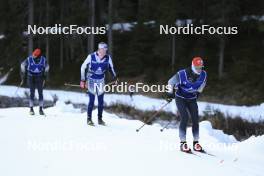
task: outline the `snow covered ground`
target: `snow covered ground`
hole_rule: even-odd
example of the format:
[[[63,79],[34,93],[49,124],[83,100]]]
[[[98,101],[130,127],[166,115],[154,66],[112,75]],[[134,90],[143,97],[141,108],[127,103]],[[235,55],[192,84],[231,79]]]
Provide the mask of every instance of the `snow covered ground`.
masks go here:
[[[108,125],[91,127],[86,125],[86,113],[81,113],[79,109],[75,109],[70,105],[66,105],[60,100],[55,107],[46,109],[47,117],[33,116],[28,116],[28,108],[14,108],[0,109],[0,174],[6,176],[16,176],[20,175],[35,176],[51,176],[90,175],[103,176],[107,175],[124,176],[140,176],[183,175],[187,176],[191,175],[202,176],[208,175],[221,176],[225,175],[240,176],[262,176],[264,171],[263,165],[264,161],[264,136],[256,137],[252,137],[243,142],[237,142],[233,136],[226,135],[222,131],[212,129],[211,124],[206,121],[200,123],[201,142],[207,150],[209,152],[215,155],[215,157],[202,154],[198,156],[183,153],[178,150],[179,146],[178,131],[175,129],[168,129],[161,133],[159,125],[146,126],[138,133],[134,130],[142,124],[142,121],[121,119],[115,115],[104,112],[104,118]],[[190,130],[188,128],[188,143],[192,142]]]
[[[200,115],[203,115],[204,111],[210,113],[217,110],[229,116],[234,117],[238,116],[246,120],[251,121],[255,121],[264,120],[264,103],[259,105],[251,106],[242,106],[226,105],[207,102],[198,102],[199,110]],[[160,108],[165,103],[165,100],[154,98],[152,98],[140,95],[134,95],[132,100],[128,95],[114,94],[105,94],[105,104],[110,105],[115,103],[119,103],[135,107],[136,109],[145,110],[156,110]],[[57,95],[60,101],[70,101],[74,103],[87,103],[88,99],[85,93],[67,91],[55,90],[44,90],[44,96],[46,100],[52,100],[52,96]],[[22,88],[15,94],[17,87],[13,86],[9,86],[1,85],[0,88],[0,95],[11,96],[9,97],[25,96],[25,91],[29,90]],[[174,102],[172,102],[163,110],[175,113],[177,110],[176,106]]]

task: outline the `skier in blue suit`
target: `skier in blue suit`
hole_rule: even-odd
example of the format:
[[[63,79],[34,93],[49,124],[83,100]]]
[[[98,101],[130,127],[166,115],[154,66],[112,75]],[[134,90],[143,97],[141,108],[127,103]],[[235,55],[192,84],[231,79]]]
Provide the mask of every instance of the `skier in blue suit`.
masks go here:
[[[81,67],[81,76],[80,87],[83,89],[87,88],[88,90],[89,100],[87,114],[87,124],[93,126],[94,124],[92,120],[92,112],[94,105],[95,96],[97,95],[98,99],[98,124],[102,125],[106,125],[102,118],[102,116],[104,105],[104,92],[103,88],[105,84],[105,75],[106,71],[110,71],[112,78],[115,81],[116,85],[118,80],[114,69],[112,60],[110,55],[107,54],[107,51],[108,47],[106,43],[102,42],[101,41],[98,45],[98,50],[88,55]]]
[[[206,84],[207,76],[206,72],[203,69],[204,66],[203,61],[200,57],[196,57],[192,59],[192,64],[191,68],[187,68],[179,71],[168,81],[169,89],[168,95],[166,100],[170,102],[174,98],[176,99],[176,103],[178,111],[180,115],[180,120],[181,118],[179,129],[179,136],[181,141],[180,150],[186,152],[191,152],[191,150],[188,146],[186,140],[186,131],[188,122],[189,114],[190,114],[192,121],[193,145],[193,150],[195,151],[204,152],[199,142],[199,122],[198,109],[197,100],[198,96],[203,90]],[[174,94],[174,89],[176,91]]]
[[[37,87],[39,98],[39,113],[40,115],[44,115],[43,108],[44,103],[43,100],[43,89],[46,77],[47,74],[49,70],[49,66],[45,57],[41,55],[41,50],[38,48],[33,51],[33,52],[31,56],[30,56],[21,63],[22,85],[25,79],[26,81],[27,79],[27,83],[30,89],[30,98],[29,103],[30,111],[30,115],[35,115],[33,107],[34,105],[35,90]]]

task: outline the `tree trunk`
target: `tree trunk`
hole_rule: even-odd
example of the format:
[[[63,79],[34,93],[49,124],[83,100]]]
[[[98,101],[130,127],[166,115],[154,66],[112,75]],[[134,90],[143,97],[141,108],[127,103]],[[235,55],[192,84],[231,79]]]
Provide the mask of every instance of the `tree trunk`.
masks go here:
[[[108,9],[108,48],[109,54],[111,54],[113,58],[113,41],[112,26],[112,17],[113,15],[112,10],[113,4],[113,0],[109,0]]]
[[[63,70],[64,64],[63,45],[63,35],[60,35],[60,70]],[[64,11],[64,0],[61,0],[61,7],[60,20],[62,24],[64,19],[64,13],[63,15]]]
[[[60,70],[63,70],[64,63],[64,59],[63,58],[64,56],[63,53],[64,55],[63,50],[63,38],[64,37],[60,36]]]
[[[224,59],[225,45],[225,41],[224,37],[222,37],[220,38],[219,53],[219,60],[218,71],[218,75],[219,79],[223,78],[224,61]]]
[[[43,10],[44,10],[41,1],[40,4],[37,4],[37,10],[35,14],[35,18],[38,17],[37,24],[37,25],[41,26],[44,22],[42,21],[43,19]],[[42,38],[42,37],[37,35],[35,38],[35,47],[40,48],[41,48],[41,44],[43,39]]]
[[[32,26],[34,22],[34,7],[33,0],[28,0],[28,25],[31,25]],[[31,55],[33,50],[33,35],[31,34],[29,35],[28,36],[28,55]]]
[[[144,21],[143,16],[144,13],[143,6],[144,3],[143,0],[138,0],[137,13],[137,19],[138,25],[143,25]]]
[[[89,3],[89,17],[90,17],[88,21],[89,21],[89,26],[90,26],[94,27],[95,25],[95,0],[90,0],[88,1]],[[88,34],[88,53],[90,53],[94,51],[94,34],[90,34],[89,36]]]
[[[70,61],[72,61],[74,57],[74,43],[72,42],[70,42]],[[73,36],[72,38],[71,36],[71,40],[74,40]]]
[[[219,58],[218,73],[218,78],[221,79],[223,78],[224,61],[225,45],[225,36],[220,36],[219,49]],[[221,12],[222,18],[222,24],[224,27],[226,23],[225,12],[225,0],[222,0],[222,8]]]
[[[175,36],[176,35],[172,35],[172,48],[171,46],[172,50],[171,65],[171,69],[172,73],[174,73],[175,61],[175,39],[176,41]]]
[[[46,40],[45,38],[46,42],[46,57],[48,64],[49,62],[49,35],[46,35]],[[46,24],[48,27],[49,23],[49,0],[47,0],[46,3]],[[47,76],[47,80],[49,80],[49,73]]]

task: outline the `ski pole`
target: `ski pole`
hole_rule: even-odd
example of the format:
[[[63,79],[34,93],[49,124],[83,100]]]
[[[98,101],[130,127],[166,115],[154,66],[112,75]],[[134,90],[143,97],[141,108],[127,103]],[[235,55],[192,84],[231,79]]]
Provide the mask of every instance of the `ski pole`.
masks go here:
[[[171,120],[162,128],[160,130],[162,133],[166,128],[167,130],[167,128],[171,123],[174,119]],[[177,111],[176,116],[177,117],[179,117],[179,111]]]
[[[151,116],[147,122],[144,122],[143,126],[142,124],[137,130],[136,128],[136,132],[139,132],[146,124],[152,120],[153,120],[154,117],[166,106],[171,102],[168,102],[166,103],[160,107],[160,109],[155,113]]]
[[[107,84],[106,85],[108,86],[116,83],[116,81],[113,81]]]
[[[172,120],[168,122],[164,127],[160,129],[161,132],[165,131],[163,130],[165,129],[171,124]]]
[[[66,86],[73,87],[80,87],[80,85],[68,83],[63,84]]]
[[[23,80],[22,79],[19,85],[18,84],[16,91],[15,90],[15,95],[17,95],[17,93],[20,88],[23,84]]]
[[[64,84],[65,86],[74,87],[79,87],[81,86],[77,84],[65,83]],[[115,83],[115,81],[113,81],[107,84],[105,85],[111,85]]]
[[[0,78],[0,84],[3,84],[8,78],[10,74],[13,70],[13,66],[12,68],[10,68],[8,72],[2,76]],[[1,71],[0,74],[1,76]]]

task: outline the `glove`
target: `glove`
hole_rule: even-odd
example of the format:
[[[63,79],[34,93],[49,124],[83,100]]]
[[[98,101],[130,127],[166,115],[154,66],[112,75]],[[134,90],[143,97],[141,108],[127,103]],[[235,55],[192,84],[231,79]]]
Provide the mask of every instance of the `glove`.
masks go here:
[[[167,93],[165,100],[168,102],[170,102],[175,98],[175,94],[173,93]]]
[[[80,85],[81,89],[85,89],[86,87],[86,82],[84,81],[80,81]]]

